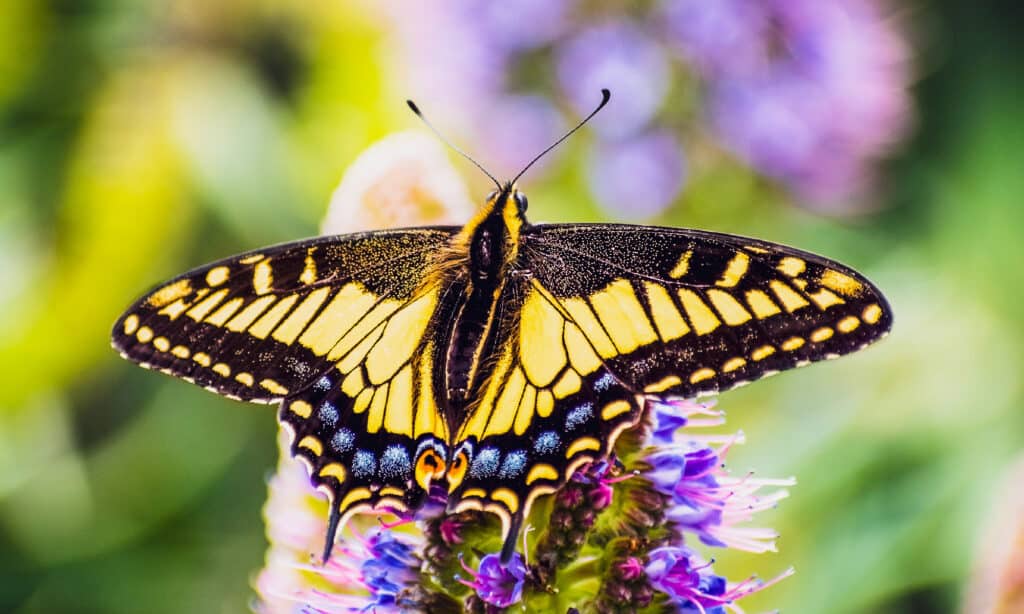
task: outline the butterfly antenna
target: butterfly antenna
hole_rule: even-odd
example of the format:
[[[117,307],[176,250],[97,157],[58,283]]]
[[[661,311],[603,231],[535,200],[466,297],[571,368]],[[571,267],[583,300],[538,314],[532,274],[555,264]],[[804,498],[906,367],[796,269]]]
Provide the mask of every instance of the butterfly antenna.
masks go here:
[[[610,101],[610,91],[606,88],[601,89],[602,99],[598,106],[572,129],[554,143],[543,151],[527,164],[515,177],[512,181],[513,184],[535,163],[545,155],[564,141],[583,126],[603,108]]]
[[[444,143],[453,150],[472,163],[494,182],[500,191],[501,186],[494,176],[490,173],[480,164],[470,156],[447,140],[426,118],[415,103],[411,100],[406,100],[407,105],[432,132]]]

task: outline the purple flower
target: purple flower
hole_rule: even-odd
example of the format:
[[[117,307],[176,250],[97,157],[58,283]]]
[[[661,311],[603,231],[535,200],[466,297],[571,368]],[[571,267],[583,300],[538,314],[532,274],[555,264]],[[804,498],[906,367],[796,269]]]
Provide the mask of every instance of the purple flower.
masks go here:
[[[547,98],[534,95],[509,95],[498,99],[490,108],[488,114],[480,120],[479,130],[501,146],[488,149],[485,164],[498,174],[510,177],[519,171],[534,157],[558,139],[565,132],[565,123],[560,112]],[[531,173],[540,174],[544,168],[556,161],[561,152],[557,149],[547,155],[531,168]]]
[[[691,549],[684,546],[670,546],[651,550],[645,570],[648,578],[654,588],[670,596],[679,607],[679,612],[698,612],[702,614],[725,614],[727,606],[749,595],[762,590],[792,575],[794,571],[790,568],[767,582],[752,577],[731,586],[725,578],[713,573],[711,563],[705,561]]]
[[[774,551],[777,535],[773,529],[736,526],[751,520],[756,513],[776,506],[789,493],[783,488],[764,494],[760,493],[761,488],[790,486],[795,483],[793,479],[755,479],[749,476],[738,479],[728,475],[721,465],[731,441],[717,450],[707,445],[694,443],[656,448],[646,459],[651,468],[645,475],[656,490],[671,498],[672,505],[665,516],[682,530],[694,534],[706,545],[733,548],[754,552]]]
[[[488,554],[481,559],[478,572],[462,563],[464,569],[471,574],[473,578],[471,582],[459,578],[460,582],[475,590],[476,594],[486,603],[499,607],[508,607],[520,601],[525,583],[526,569],[522,556],[518,553],[514,553],[508,565],[502,565],[498,554]]]
[[[762,56],[759,61],[727,62],[700,61],[710,82],[710,119],[721,140],[734,152],[761,171],[788,184],[799,195],[820,205],[856,196],[868,184],[870,164],[902,136],[909,114],[907,50],[904,42],[872,0],[840,0],[829,4],[807,0],[774,0],[763,5],[772,28],[761,27],[762,37],[750,44]],[[705,54],[714,56],[718,50],[689,39],[689,44],[701,47]]]
[[[643,127],[654,115],[662,105],[671,80],[669,65],[659,44],[631,21],[622,20],[603,24],[586,29],[558,50],[557,69],[559,81],[568,98],[580,114],[590,113],[597,102],[601,88],[608,88],[618,94],[592,125],[602,135],[620,137],[631,135]]]
[[[768,41],[767,33],[769,22],[765,4],[746,0],[661,0],[658,11],[670,45],[679,50],[682,55],[702,71],[709,74],[746,72],[763,63]]]
[[[659,214],[673,202],[682,187],[686,171],[685,158],[681,147],[675,138],[667,132],[659,131],[645,134],[629,139],[600,145],[595,150],[589,164],[588,177],[596,198],[610,210],[630,213],[639,217],[649,217]]]
[[[529,50],[551,42],[563,34],[570,25],[570,15],[577,2],[570,0],[508,0],[498,3],[481,3],[468,0],[458,0],[460,10],[467,20],[491,42],[502,49],[513,51]]]
[[[658,399],[650,398],[648,401],[653,420],[651,435],[652,443],[656,444],[672,442],[675,438],[675,433],[684,426],[689,425],[695,427],[717,426],[724,423],[724,412],[712,409],[716,403],[715,400],[699,403],[695,401],[684,399]]]
[[[707,614],[724,614],[723,605],[731,602],[733,597],[727,593],[727,583],[724,577],[713,574],[710,563],[706,563],[694,552],[685,546],[659,548],[651,552],[645,570],[653,587],[669,595],[680,607],[681,611],[697,611]]]

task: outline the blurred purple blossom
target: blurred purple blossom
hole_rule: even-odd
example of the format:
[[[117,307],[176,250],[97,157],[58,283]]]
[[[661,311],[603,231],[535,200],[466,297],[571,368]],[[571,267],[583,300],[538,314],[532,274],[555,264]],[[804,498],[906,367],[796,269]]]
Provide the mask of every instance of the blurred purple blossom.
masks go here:
[[[651,217],[661,212],[672,203],[682,187],[686,176],[686,163],[682,149],[674,136],[665,131],[640,135],[626,140],[603,143],[596,148],[589,163],[587,176],[597,198],[601,204],[612,210],[627,211],[641,217]]]
[[[485,7],[465,0],[445,0],[425,6],[387,3],[396,50],[395,76],[410,95],[443,112],[446,126],[477,142],[471,148],[497,157],[502,169],[517,167],[540,151],[568,123],[560,110],[569,106],[578,117],[592,110],[603,86],[613,91],[612,101],[592,125],[599,138],[587,175],[592,193],[609,209],[643,218],[657,215],[679,197],[686,175],[681,148],[723,147],[760,173],[776,180],[801,200],[817,206],[848,207],[871,187],[875,164],[904,136],[911,118],[908,88],[911,77],[908,45],[882,0],[768,0],[758,3],[741,0],[669,0],[630,7],[608,6],[597,10],[574,0],[513,0]],[[651,134],[671,137],[672,147],[649,144]],[[675,98],[673,84],[682,84],[683,97]],[[645,158],[664,155],[667,161],[658,163]],[[609,152],[620,149],[630,150],[616,157]],[[708,130],[691,129],[704,122]]]
[[[619,94],[593,123],[594,129],[604,136],[622,138],[636,133],[650,121],[662,104],[670,83],[671,74],[669,64],[660,45],[637,25],[625,20],[618,22],[612,22],[585,29],[557,50],[557,72],[560,85],[579,115],[585,115],[595,107],[599,91],[606,87]]]

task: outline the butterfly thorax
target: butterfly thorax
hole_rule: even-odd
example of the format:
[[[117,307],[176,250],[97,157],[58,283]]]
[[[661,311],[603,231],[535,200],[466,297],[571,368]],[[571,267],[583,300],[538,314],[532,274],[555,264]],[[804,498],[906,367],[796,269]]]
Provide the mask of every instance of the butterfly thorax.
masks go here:
[[[488,359],[500,341],[496,336],[502,316],[510,308],[501,301],[518,253],[520,230],[526,222],[523,216],[526,201],[512,185],[506,185],[502,190],[491,195],[479,213],[452,241],[446,268],[452,281],[450,320],[443,373],[447,415],[460,417],[474,400],[489,374],[491,363]]]

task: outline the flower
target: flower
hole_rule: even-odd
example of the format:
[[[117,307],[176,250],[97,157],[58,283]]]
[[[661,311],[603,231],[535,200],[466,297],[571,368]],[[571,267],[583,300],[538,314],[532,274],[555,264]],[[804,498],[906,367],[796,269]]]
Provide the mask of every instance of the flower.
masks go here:
[[[649,217],[660,214],[703,177],[719,177],[721,168],[737,173],[723,156],[696,155],[723,148],[758,173],[773,179],[803,203],[838,208],[858,199],[871,184],[874,166],[906,133],[911,120],[909,47],[880,0],[768,0],[756,3],[743,0],[662,0],[652,3],[595,7],[575,0],[509,0],[492,9],[464,0],[443,0],[424,8],[385,3],[381,12],[389,37],[394,80],[413,96],[425,98],[444,115],[445,123],[485,152],[500,142],[499,162],[503,165],[531,159],[566,121],[558,109],[569,107],[580,117],[594,108],[600,88],[612,89],[613,100],[591,125],[598,138],[595,155],[586,161],[588,188],[609,211]],[[685,166],[686,159],[701,160],[700,165]],[[530,28],[510,26],[529,22]]]
[[[655,448],[647,458],[650,470],[644,473],[656,490],[668,496],[672,504],[665,516],[682,529],[695,535],[706,545],[732,548],[754,552],[774,551],[777,534],[771,529],[736,526],[751,520],[757,512],[774,507],[789,494],[783,487],[765,494],[759,493],[762,488],[795,485],[794,479],[756,479],[750,476],[738,479],[729,476],[723,467],[723,460],[732,441],[717,449],[697,442]]]
[[[484,602],[499,607],[508,607],[520,601],[522,597],[526,574],[526,568],[522,556],[515,552],[507,565],[501,563],[499,555],[495,554],[489,554],[483,557],[480,561],[478,570],[474,570],[462,562],[462,566],[472,577],[472,582],[459,578],[460,582],[473,589]]]
[[[703,614],[725,614],[725,606],[775,583],[793,573],[792,568],[769,582],[761,582],[754,578],[730,586],[725,578],[713,573],[711,563],[706,562],[692,550],[684,546],[670,546],[656,549],[650,553],[648,562],[644,569],[653,587],[671,597],[681,612],[699,612]]]

